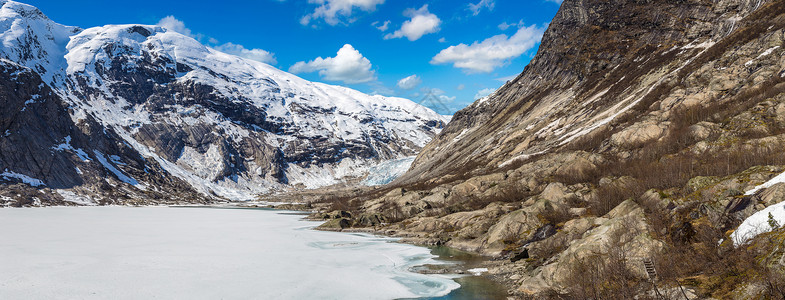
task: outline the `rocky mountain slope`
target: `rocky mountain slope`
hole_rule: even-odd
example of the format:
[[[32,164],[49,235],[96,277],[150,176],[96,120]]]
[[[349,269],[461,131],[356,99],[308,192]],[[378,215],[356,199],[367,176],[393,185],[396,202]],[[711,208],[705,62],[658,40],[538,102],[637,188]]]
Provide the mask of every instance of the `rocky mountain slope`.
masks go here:
[[[755,213],[785,200],[781,173],[785,170],[785,48],[785,1],[745,0],[627,1],[565,0],[544,36],[537,55],[517,78],[456,114],[448,126],[419,154],[408,172],[386,188],[323,195],[321,205],[330,221],[323,226],[328,229],[369,230],[401,236],[415,243],[447,245],[500,259],[489,265],[491,275],[508,285],[511,293],[521,297],[595,299],[657,298],[659,292],[667,298],[730,298],[781,297],[785,288],[781,247],[783,215],[775,212],[768,218]],[[654,264],[657,273],[656,292],[645,266]],[[743,221],[744,227],[733,233]]]
[[[622,130],[610,141],[615,146],[629,148],[660,138],[665,132],[669,116],[656,115],[640,116],[645,110],[670,112],[678,106],[689,107],[710,102],[717,92],[732,90],[744,76],[763,78],[781,70],[770,70],[759,65],[779,59],[777,48],[764,55],[772,47],[735,51],[733,60],[724,64],[740,64],[738,71],[711,65],[715,70],[704,69],[717,58],[719,51],[734,51],[728,47],[744,45],[745,41],[732,41],[740,38],[749,39],[743,29],[745,18],[766,2],[752,1],[689,1],[644,3],[625,1],[566,1],[550,25],[536,56],[520,76],[509,82],[493,94],[458,112],[444,132],[419,155],[410,176],[430,178],[446,173],[454,173],[454,166],[464,166],[473,162],[481,168],[494,168],[541,153],[552,152],[589,133],[620,126],[612,122],[630,116],[645,118]],[[683,82],[699,75],[712,82]]]
[[[274,191],[319,187],[360,179],[376,164],[415,155],[442,128],[447,120],[429,109],[405,99],[368,95],[346,88],[310,82],[265,64],[226,54],[207,47],[192,38],[154,26],[138,25],[114,25],[85,29],[56,24],[35,7],[12,1],[0,1],[0,56],[8,70],[20,70],[29,77],[4,77],[6,92],[14,92],[16,97],[3,100],[48,106],[47,112],[28,112],[20,105],[3,106],[3,131],[11,134],[1,137],[0,144],[7,145],[0,167],[14,176],[1,177],[6,184],[20,182],[20,176],[27,176],[44,187],[80,194],[85,184],[99,186],[116,181],[120,182],[108,190],[132,190],[139,196],[148,187],[160,188],[148,176],[185,184],[185,190],[220,199],[245,200]],[[89,160],[101,162],[103,176],[79,172],[81,163]],[[26,127],[14,120],[26,120],[25,113],[44,114],[38,127]],[[97,190],[82,196],[112,201],[110,194]],[[56,157],[54,163],[40,163],[50,156]],[[42,90],[48,97],[38,102]],[[37,88],[19,89],[30,84]],[[46,140],[37,135],[51,135]]]

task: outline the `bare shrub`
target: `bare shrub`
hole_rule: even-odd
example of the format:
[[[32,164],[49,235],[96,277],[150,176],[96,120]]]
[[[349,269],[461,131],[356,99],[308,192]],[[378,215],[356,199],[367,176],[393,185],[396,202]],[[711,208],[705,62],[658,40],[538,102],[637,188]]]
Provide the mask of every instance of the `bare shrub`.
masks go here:
[[[569,220],[573,219],[573,215],[569,211],[568,207],[561,205],[551,205],[546,208],[544,212],[540,214],[540,218],[547,224],[557,226],[564,223]]]

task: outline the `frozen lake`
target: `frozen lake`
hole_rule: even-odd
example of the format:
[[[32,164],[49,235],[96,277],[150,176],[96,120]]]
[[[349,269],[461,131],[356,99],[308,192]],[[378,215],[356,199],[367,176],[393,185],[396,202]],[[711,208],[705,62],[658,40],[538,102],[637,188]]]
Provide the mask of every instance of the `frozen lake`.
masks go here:
[[[439,263],[427,248],[395,243],[390,239],[361,234],[332,233],[309,230],[319,223],[300,221],[301,216],[271,210],[147,207],[55,207],[26,209],[0,209],[0,299],[384,299],[443,296],[460,286],[450,278],[408,272],[410,266]]]

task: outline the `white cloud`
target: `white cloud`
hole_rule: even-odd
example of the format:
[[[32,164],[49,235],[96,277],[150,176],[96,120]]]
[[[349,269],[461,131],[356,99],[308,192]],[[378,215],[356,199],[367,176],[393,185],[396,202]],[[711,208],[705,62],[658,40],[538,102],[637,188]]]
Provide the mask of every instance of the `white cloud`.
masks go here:
[[[383,32],[388,30],[391,21],[388,20],[381,23],[382,22],[376,21],[371,24],[371,25],[377,29]],[[382,24],[380,25],[379,25],[380,23]]]
[[[478,91],[474,97],[475,100],[485,97],[495,92],[495,90],[490,88],[486,88]]]
[[[464,84],[460,84],[455,88],[460,91],[465,89],[465,85]]]
[[[438,32],[440,30],[441,20],[436,15],[429,12],[428,8],[427,4],[416,10],[411,8],[406,10],[404,13],[405,16],[410,17],[410,20],[405,21],[399,30],[384,36],[384,39],[389,39],[406,37],[411,41],[417,40],[426,34]]]
[[[422,82],[421,78],[417,75],[416,74],[404,78],[398,81],[397,86],[402,89],[405,90],[411,90],[415,88],[420,84],[422,83]]]
[[[482,72],[489,73],[498,67],[502,66],[507,63],[511,59],[518,57],[535,46],[541,39],[544,32],[544,28],[533,25],[532,26],[520,28],[513,36],[509,37],[504,34],[497,35],[484,40],[481,42],[476,41],[470,45],[462,44],[448,47],[433,57],[430,64],[443,64],[452,63],[454,67],[463,69],[467,73],[477,73]]]
[[[443,37],[439,39],[438,42],[441,43],[445,43],[447,42],[446,38]]]
[[[442,102],[447,103],[452,101],[456,99],[456,96],[452,96],[452,97],[444,95],[439,95],[438,97]]]
[[[481,12],[483,8],[487,8],[490,12],[494,9],[495,5],[495,0],[480,0],[477,4],[473,4],[469,3],[467,8],[471,11],[474,16],[476,16]],[[554,0],[550,0],[548,1],[552,1]]]
[[[420,89],[421,92],[425,94],[441,95],[445,93],[446,92],[438,88],[432,88],[424,87]]]
[[[514,26],[519,28],[525,26],[523,20],[518,21],[520,22],[514,23],[509,23],[505,22],[498,25],[498,28],[504,31],[505,30],[509,29],[510,27],[514,27]]]
[[[270,64],[276,64],[277,62],[273,53],[260,49],[247,49],[241,45],[230,43],[225,43],[225,44],[214,46],[216,50],[241,57],[258,61]],[[195,39],[200,40],[205,37],[201,34],[195,34],[190,29],[185,26],[184,22],[170,15],[163,18],[156,24],[171,31],[177,32]],[[217,39],[209,37],[207,41],[210,44],[215,45],[219,43]]]
[[[376,79],[375,71],[371,70],[372,66],[371,62],[366,58],[350,44],[346,44],[338,51],[336,56],[324,58],[320,57],[306,63],[302,61],[296,63],[290,67],[289,72],[296,73],[308,73],[318,71],[320,76],[325,80],[336,81],[342,81],[349,84],[369,82]]]
[[[344,22],[351,23],[355,20],[352,16],[355,7],[363,11],[370,12],[374,11],[377,5],[383,4],[386,0],[308,0],[308,3],[321,5],[311,13],[301,18],[300,23],[303,25],[307,25],[312,21],[322,19],[328,24],[333,26]]]
[[[218,50],[230,54],[253,60],[275,65],[277,61],[273,53],[260,49],[247,49],[241,45],[230,43],[227,43],[214,47]]]
[[[561,5],[563,1],[564,0],[546,0],[547,2],[551,2]]]
[[[161,19],[156,25],[171,31],[174,31],[190,37],[196,37],[192,34],[191,30],[186,27],[183,21],[180,20],[171,15],[170,15]]]

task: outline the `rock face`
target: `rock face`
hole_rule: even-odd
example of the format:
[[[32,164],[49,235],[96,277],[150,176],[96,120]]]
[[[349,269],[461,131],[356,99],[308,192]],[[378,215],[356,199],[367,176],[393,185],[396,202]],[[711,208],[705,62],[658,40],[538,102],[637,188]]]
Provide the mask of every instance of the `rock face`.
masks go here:
[[[33,199],[52,204],[77,204],[86,205],[120,203],[139,203],[135,199],[144,198],[146,203],[207,202],[206,198],[197,194],[189,185],[178,179],[164,176],[165,172],[154,162],[148,161],[132,148],[121,142],[121,138],[110,128],[106,128],[90,117],[75,122],[72,118],[66,103],[42,81],[38,73],[8,60],[0,60],[0,107],[4,107],[0,115],[0,128],[3,132],[0,142],[0,178],[9,183],[24,183],[15,189],[2,191],[9,193],[4,204],[11,205],[33,204]],[[78,196],[72,191],[77,191],[86,196]],[[110,186],[123,186],[115,189]],[[16,197],[15,201],[7,200]]]
[[[39,76],[44,89],[60,102],[60,107],[50,106],[48,113],[68,117],[74,124],[87,123],[100,132],[112,132],[107,140],[135,152],[140,170],[160,169],[161,176],[188,183],[192,189],[208,196],[239,200],[252,199],[258,194],[294,188],[312,188],[339,183],[364,176],[370,167],[381,162],[415,155],[443,127],[447,119],[424,107],[405,99],[366,95],[351,89],[306,81],[268,65],[219,52],[183,35],[154,26],[130,25],[114,25],[85,29],[56,24],[35,7],[11,1],[2,1],[0,9],[0,57]],[[37,163],[29,157],[12,157],[5,166],[12,172],[38,177],[45,185],[54,188],[77,186],[89,176],[76,173],[71,165],[61,161],[51,166],[54,176],[35,173],[31,168],[13,165]],[[69,133],[63,122],[52,120],[54,129],[60,131],[59,142]],[[0,143],[23,147],[33,146],[25,141],[4,138]],[[72,142],[100,142],[91,134],[81,140],[73,134]],[[22,106],[3,106],[3,113],[14,115]],[[126,176],[141,185],[153,185],[139,177]],[[132,163],[106,158],[112,165]],[[23,84],[10,77],[8,84]],[[30,90],[23,102],[37,92]],[[26,132],[33,135],[35,127]]]
[[[781,25],[772,19],[766,22],[774,28],[762,28],[757,16],[748,17],[759,8],[767,6],[768,1],[747,0],[699,1],[618,1],[566,0],[544,35],[536,56],[517,78],[510,81],[489,97],[478,101],[457,113],[442,133],[419,154],[410,172],[398,180],[407,183],[453,173],[468,166],[489,170],[535,154],[552,152],[595,132],[606,130],[615,131],[610,143],[617,148],[633,148],[665,136],[670,118],[669,112],[678,107],[705,105],[731,95],[727,91],[737,91],[746,83],[740,78],[749,78],[758,83],[782,72]]]
[[[779,213],[754,217],[768,205],[772,210],[782,205],[785,135],[783,112],[785,93],[785,1],[730,0],[710,1],[619,1],[565,0],[544,36],[538,54],[516,79],[456,114],[444,130],[418,155],[409,171],[386,188],[357,194],[353,227],[369,227],[419,243],[445,245],[508,260],[496,263],[489,273],[509,286],[511,292],[535,298],[580,299],[621,299],[654,298],[645,266],[657,265],[660,288],[668,293],[682,290],[674,282],[690,282],[684,293],[695,291],[699,298],[739,299],[780,297],[785,281],[782,265],[783,220]],[[731,233],[752,216],[755,226],[765,226],[752,241],[736,249]],[[739,276],[737,270],[755,270]]]

